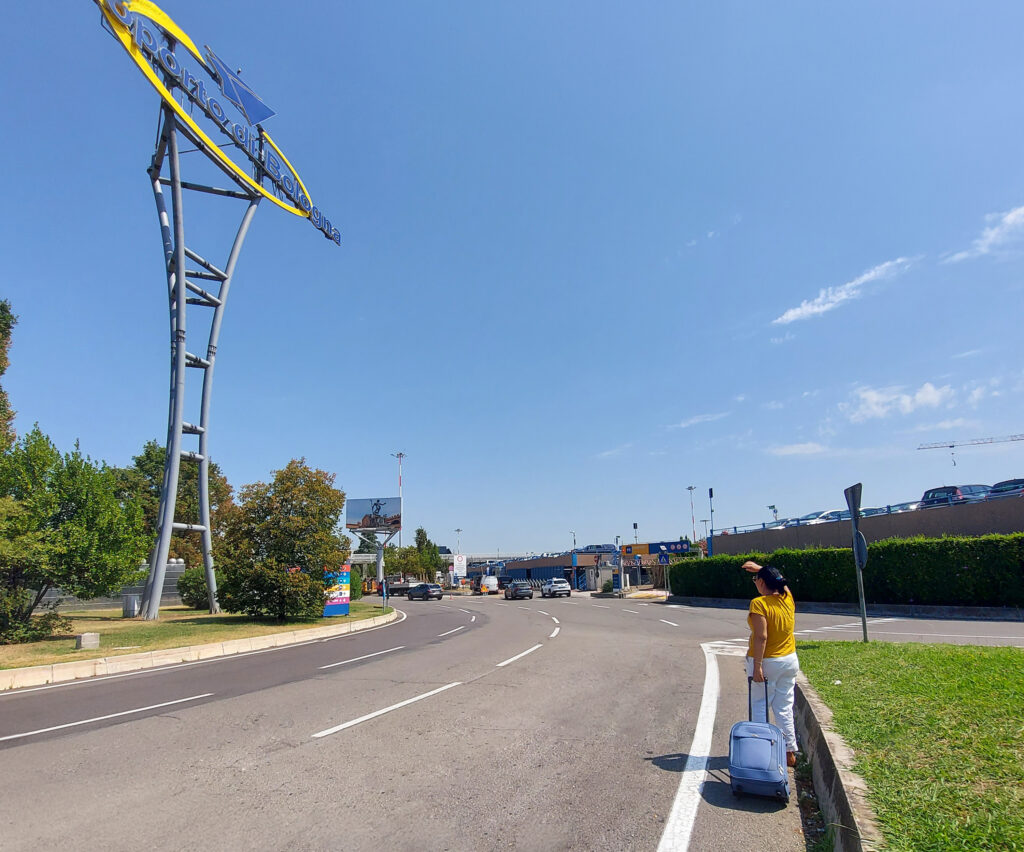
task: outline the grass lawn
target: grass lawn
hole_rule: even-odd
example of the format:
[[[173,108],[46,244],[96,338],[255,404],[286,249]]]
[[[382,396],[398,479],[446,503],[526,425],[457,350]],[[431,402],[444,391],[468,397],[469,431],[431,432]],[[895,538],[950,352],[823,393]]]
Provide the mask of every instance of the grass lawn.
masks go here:
[[[798,653],[802,670],[834,714],[834,726],[857,754],[856,771],[866,780],[871,800],[890,850],[1024,850],[1024,648],[845,642],[798,642]]]
[[[0,646],[0,669],[68,662],[169,648],[189,646],[362,620],[383,614],[378,599],[352,601],[349,616],[280,623],[270,619],[254,619],[244,615],[224,614],[215,615],[181,606],[162,609],[160,619],[156,621],[123,618],[120,610],[86,610],[61,613],[73,620],[72,633],[38,642]],[[75,634],[94,631],[100,634],[100,648],[96,650],[75,650]]]

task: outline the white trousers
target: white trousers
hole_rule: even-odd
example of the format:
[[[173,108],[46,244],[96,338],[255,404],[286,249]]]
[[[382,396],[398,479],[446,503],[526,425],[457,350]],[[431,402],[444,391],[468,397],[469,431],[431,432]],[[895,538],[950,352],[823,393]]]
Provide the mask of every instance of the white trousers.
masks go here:
[[[786,743],[787,751],[798,751],[793,716],[795,681],[800,668],[796,652],[782,657],[763,658],[762,668],[768,687],[768,701],[772,708],[775,724],[783,733]],[[752,721],[766,721],[765,691],[764,684],[750,682]],[[748,678],[753,676],[753,659],[746,656],[746,671]]]

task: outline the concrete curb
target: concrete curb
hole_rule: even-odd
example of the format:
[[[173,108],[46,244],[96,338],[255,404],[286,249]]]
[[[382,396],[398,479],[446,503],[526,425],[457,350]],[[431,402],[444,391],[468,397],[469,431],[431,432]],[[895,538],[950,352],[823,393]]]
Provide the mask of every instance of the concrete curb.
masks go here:
[[[394,610],[389,614],[339,625],[330,625],[179,648],[166,649],[95,659],[22,668],[0,670],[0,692],[20,688],[72,681],[80,679],[127,672],[244,653],[339,636],[390,623],[399,617],[399,613]]]
[[[801,672],[798,676],[795,692],[795,720],[798,736],[811,763],[814,789],[827,826],[833,828],[835,852],[873,852],[884,848],[885,844],[876,816],[867,800],[867,787],[863,779],[852,771],[854,753],[832,726],[832,713]]]

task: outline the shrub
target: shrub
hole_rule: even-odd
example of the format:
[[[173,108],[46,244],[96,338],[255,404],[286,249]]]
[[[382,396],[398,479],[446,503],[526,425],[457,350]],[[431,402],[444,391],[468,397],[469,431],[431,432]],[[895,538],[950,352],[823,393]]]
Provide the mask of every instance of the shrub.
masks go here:
[[[614,591],[613,582],[610,578],[604,581],[602,588],[602,593],[610,593]]]
[[[55,601],[40,615],[29,615],[34,593],[26,589],[0,589],[0,644],[14,644],[38,641],[60,633],[67,633],[71,628],[71,621],[57,612],[59,601]]]
[[[1024,606],[1024,534],[965,537],[889,539],[869,544],[864,577],[866,603],[872,604],[980,606]],[[797,600],[856,603],[858,599],[856,573],[851,549],[820,548],[803,550],[781,549],[768,554],[760,553],[680,561],[670,566],[674,594],[703,597],[750,598],[753,594],[750,576],[740,568],[747,559],[775,566],[786,576]]]
[[[363,581],[361,571],[357,568],[353,566],[350,570],[350,601],[354,601],[363,597]]]
[[[192,567],[183,572],[179,577],[177,584],[178,593],[184,605],[196,610],[209,610],[208,588],[207,587],[205,569],[200,567]],[[222,572],[214,570],[218,592],[223,578]]]
[[[222,608],[229,612],[242,613],[255,617],[270,616],[282,621],[291,618],[318,618],[322,616],[325,602],[325,588],[324,583],[297,569],[277,565],[272,559],[255,566],[229,567],[224,568],[224,580],[217,591]]]

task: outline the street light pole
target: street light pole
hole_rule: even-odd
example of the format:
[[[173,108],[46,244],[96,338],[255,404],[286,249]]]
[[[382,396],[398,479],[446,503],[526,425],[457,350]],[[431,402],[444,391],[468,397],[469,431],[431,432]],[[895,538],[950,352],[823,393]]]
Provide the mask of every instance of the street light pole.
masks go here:
[[[694,542],[696,540],[695,521],[693,498],[693,493],[696,487],[696,486],[691,485],[686,488],[690,493],[691,513],[692,533]]]
[[[457,535],[457,548],[456,553],[461,555],[461,536],[462,528],[458,528],[454,530]]]
[[[406,455],[404,452],[399,451],[398,453],[391,453],[392,456],[398,459],[399,478],[398,480],[399,490],[400,508],[404,511],[402,504],[402,461]],[[400,549],[402,547],[401,528],[399,528],[398,535],[398,545]]]
[[[575,552],[577,545],[576,538],[576,534],[574,530],[570,530],[570,532],[573,537],[573,549]]]

